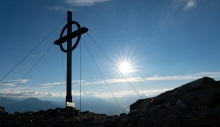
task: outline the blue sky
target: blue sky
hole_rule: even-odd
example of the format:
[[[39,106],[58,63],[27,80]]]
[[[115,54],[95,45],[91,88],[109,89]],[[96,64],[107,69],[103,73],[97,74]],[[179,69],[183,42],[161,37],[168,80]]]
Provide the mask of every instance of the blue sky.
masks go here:
[[[88,33],[109,57],[118,68],[122,61],[127,61],[132,69],[129,74],[125,74],[128,80],[136,89],[141,94],[151,96],[179,86],[199,78],[206,76],[212,77],[216,80],[220,80],[220,60],[218,56],[220,53],[219,46],[220,34],[220,0],[131,0],[41,0],[33,1],[23,0],[19,1],[9,0],[0,0],[0,56],[1,60],[0,65],[0,79],[6,74],[37,45],[56,27],[67,17],[67,10],[72,11],[73,20],[78,22],[89,29]],[[57,97],[65,97],[65,92],[66,88],[65,81],[66,59],[66,54],[62,52],[62,56],[59,46],[54,45],[51,49],[36,66],[21,82],[9,96],[18,98],[35,97],[51,99]],[[92,41],[87,34],[83,34],[81,42],[82,56],[82,88],[83,96],[92,95],[103,98],[112,97],[110,92],[83,43],[85,42],[113,92],[116,97],[137,94],[118,71]],[[54,32],[12,72],[0,83],[0,95],[4,96],[10,91],[45,52],[59,37],[61,31],[66,21]],[[73,95],[79,95],[79,79],[80,44],[72,53],[73,74],[72,75],[73,82],[72,87],[73,91]],[[63,68],[62,57],[63,56],[65,71]]]

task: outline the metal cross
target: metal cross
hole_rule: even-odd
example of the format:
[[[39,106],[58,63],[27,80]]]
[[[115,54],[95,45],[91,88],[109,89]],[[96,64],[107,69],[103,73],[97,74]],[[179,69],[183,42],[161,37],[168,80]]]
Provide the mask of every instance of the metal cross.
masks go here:
[[[67,69],[66,86],[66,107],[70,106],[69,103],[73,104],[72,103],[72,52],[77,46],[80,40],[82,34],[86,33],[88,30],[88,28],[83,27],[81,28],[80,24],[78,22],[74,21],[72,21],[72,12],[68,11],[67,14],[67,23],[64,27],[61,32],[60,37],[58,40],[54,41],[54,44],[59,45],[61,50],[66,53],[67,53]],[[79,29],[73,32],[72,32],[72,24],[75,24],[77,27]],[[72,38],[74,38],[77,37],[77,39],[73,47],[72,46]],[[67,40],[67,49],[64,49],[62,45],[62,43],[66,42]],[[63,34],[66,28],[67,28],[67,35],[63,37]]]

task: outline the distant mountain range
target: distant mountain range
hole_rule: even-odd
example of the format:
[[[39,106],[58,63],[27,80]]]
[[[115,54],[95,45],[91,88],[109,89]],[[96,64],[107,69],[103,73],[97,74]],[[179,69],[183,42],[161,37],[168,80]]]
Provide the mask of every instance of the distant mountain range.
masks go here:
[[[115,114],[119,115],[121,113],[120,108],[116,105],[112,103],[97,97],[93,96],[82,96],[81,106],[81,110],[84,111],[89,111],[102,114],[113,115],[117,115]],[[75,104],[77,109],[80,109],[80,101],[78,96],[73,96],[73,98],[72,99]],[[65,105],[65,101],[61,102],[53,102],[53,104],[55,104],[59,106],[60,107],[64,107]]]
[[[12,114],[13,113],[16,111],[20,112],[33,111],[35,112],[41,110],[46,110],[50,108],[56,108],[57,106],[48,101],[42,101],[36,98],[29,98],[27,99],[21,100],[21,101],[10,99],[12,101],[5,103],[3,103],[2,106],[6,108],[5,109],[7,112]]]
[[[22,100],[6,99],[4,102],[4,103],[0,105],[3,106],[8,113],[12,114],[16,111],[20,112],[33,111],[35,112],[41,110],[46,110],[51,108],[53,109],[58,107],[63,108],[65,107],[65,100],[62,102],[58,102],[44,101],[40,100],[37,98],[29,98],[27,99]],[[103,114],[113,115],[117,114],[118,115],[121,113],[119,107],[114,104],[111,103],[100,98],[99,98],[92,96],[84,96],[86,97],[82,97],[82,103],[81,107],[82,111],[88,111]],[[80,97],[74,97],[73,95],[73,100],[77,100],[73,102],[75,103],[77,109],[81,108],[80,107],[80,101],[78,98]],[[1,100],[3,98],[1,97],[0,97]]]
[[[1,105],[4,105],[12,103],[18,102],[18,100],[14,99],[7,98],[3,99],[5,98],[0,96],[0,101],[2,101],[4,99],[4,100]]]

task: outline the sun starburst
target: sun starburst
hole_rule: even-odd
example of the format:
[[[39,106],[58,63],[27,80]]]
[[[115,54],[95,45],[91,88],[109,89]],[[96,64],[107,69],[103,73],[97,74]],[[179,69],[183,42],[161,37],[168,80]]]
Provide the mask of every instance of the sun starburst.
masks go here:
[[[117,63],[115,64],[116,68],[116,71],[114,72],[117,72],[117,75],[120,75],[125,78],[132,77],[133,74],[138,71],[137,68],[138,67],[137,64],[137,60],[134,59],[137,58],[132,56],[132,52],[128,55],[127,51],[126,53],[122,55],[122,52],[120,56],[116,55],[116,58],[118,58],[113,60]]]

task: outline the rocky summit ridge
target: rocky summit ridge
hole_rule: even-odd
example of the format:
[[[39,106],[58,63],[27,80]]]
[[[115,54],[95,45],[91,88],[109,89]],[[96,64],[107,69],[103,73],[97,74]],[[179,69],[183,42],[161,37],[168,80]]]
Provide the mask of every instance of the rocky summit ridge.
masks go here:
[[[119,116],[108,116],[104,114],[98,114],[87,111],[88,112],[80,112],[73,108],[68,109],[66,108],[63,109],[59,108],[45,110],[41,110],[37,112],[28,112],[22,113],[16,112],[13,114],[9,114],[5,112],[3,107],[0,107],[0,127],[2,126],[6,127],[13,126],[61,126],[69,127],[67,126],[80,127],[139,127],[179,127],[199,127],[208,127],[206,126],[219,127],[220,125],[220,82],[208,77],[204,77],[181,86],[172,90],[164,92],[157,96],[149,98],[137,100],[136,102],[130,105],[130,112],[127,114],[123,113]]]

